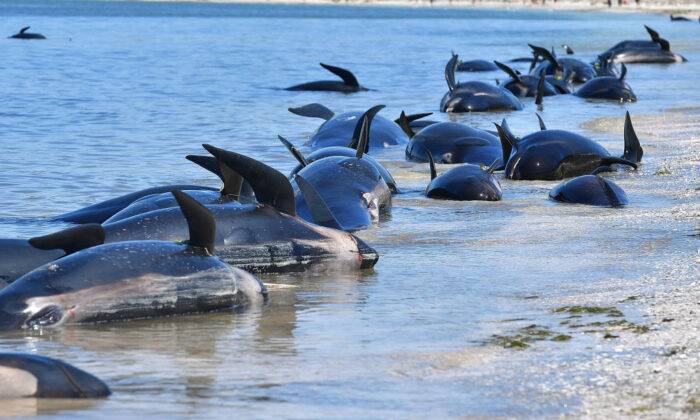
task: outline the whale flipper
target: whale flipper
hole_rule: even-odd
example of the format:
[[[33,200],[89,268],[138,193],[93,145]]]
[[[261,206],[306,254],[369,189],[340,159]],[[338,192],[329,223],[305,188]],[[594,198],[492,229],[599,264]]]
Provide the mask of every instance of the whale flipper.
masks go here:
[[[188,249],[194,249],[204,254],[213,255],[214,251],[214,244],[216,233],[216,226],[214,216],[205,206],[198,202],[188,195],[178,190],[171,191],[177,202],[187,222],[189,231]]]
[[[286,139],[279,135],[278,134],[278,138],[282,143],[295,158],[302,167],[309,165],[307,161],[303,154],[290,142]]]
[[[629,166],[635,169],[637,169],[638,165],[626,159],[622,158],[614,157],[610,156],[606,156],[601,159],[601,162],[602,166],[608,166],[614,164],[619,164]]]
[[[622,157],[624,159],[636,163],[642,162],[643,150],[632,124],[629,112],[628,110],[625,117],[624,134],[624,153]]]
[[[537,113],[536,113],[541,131],[547,130],[546,126],[541,116]]]
[[[329,208],[318,192],[308,181],[298,174],[295,174],[294,178],[308,206],[310,212],[315,223],[319,225],[336,229],[343,230],[343,228],[334,216]]]
[[[360,158],[363,153],[369,153],[369,129],[371,125],[371,122],[378,112],[386,106],[384,105],[377,105],[367,110],[358,120],[355,127],[351,141],[347,147],[352,148],[357,150],[359,154],[358,158]],[[363,127],[367,124],[367,130],[363,138]]]
[[[312,103],[299,107],[292,107],[288,108],[288,111],[296,115],[313,118],[318,118],[326,120],[330,120],[336,114],[332,111],[323,105],[317,103]]]
[[[499,62],[494,60],[494,64],[507,74],[515,81],[519,83],[521,83],[520,75],[514,70],[510,67],[505,64]]]
[[[94,224],[86,224],[70,228],[44,236],[30,238],[28,241],[34,248],[45,250],[61,249],[67,254],[71,254],[84,249],[103,244],[105,240],[105,232],[101,225],[93,223]]]
[[[415,114],[411,114],[407,115],[402,111],[402,113],[405,117],[409,123],[423,118],[429,116],[433,114],[432,112],[419,113]],[[396,123],[399,124],[399,119],[397,119],[393,121]]]
[[[294,195],[292,187],[287,178],[281,173],[268,165],[246,156],[233,152],[224,150],[208,144],[204,144],[203,147],[214,156],[239,174],[250,184],[258,202],[262,204],[267,204],[288,215],[295,216],[296,214]]]
[[[359,88],[360,86],[358,81],[354,74],[348,70],[339,67],[328,65],[323,63],[319,63],[321,66],[334,74],[341,78],[345,84],[352,87]]]

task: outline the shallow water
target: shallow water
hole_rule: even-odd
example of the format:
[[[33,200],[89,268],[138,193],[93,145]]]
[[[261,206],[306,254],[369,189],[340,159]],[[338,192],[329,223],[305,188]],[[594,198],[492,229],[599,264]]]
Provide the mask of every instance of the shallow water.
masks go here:
[[[162,183],[218,182],[184,159],[184,154],[201,153],[200,143],[210,143],[254,156],[286,172],[295,162],[276,140],[277,132],[301,145],[320,121],[288,114],[286,108],[319,101],[335,111],[358,110],[380,103],[388,105],[380,114],[394,119],[401,112],[435,111],[437,119],[452,119],[488,129],[506,115],[514,132],[523,135],[537,128],[532,100],[525,99],[525,111],[451,116],[439,113],[439,101],[446,89],[442,70],[452,48],[465,59],[506,59],[527,55],[526,42],[545,45],[567,43],[585,60],[623,39],[646,39],[643,23],[656,29],[690,62],[679,65],[630,65],[628,81],[640,100],[633,105],[587,101],[571,96],[546,98],[542,116],[550,127],[573,130],[594,137],[615,154],[621,153],[624,110],[632,112],[645,153],[641,170],[610,175],[627,191],[632,205],[622,210],[554,204],[545,198],[555,183],[502,181],[504,200],[493,204],[429,201],[420,194],[428,181],[427,166],[404,162],[402,147],[378,153],[406,193],[395,198],[392,219],[360,235],[382,255],[375,269],[367,272],[264,276],[266,282],[293,285],[272,290],[269,305],[239,314],[220,313],[0,336],[0,351],[25,351],[61,358],[102,377],[115,391],[110,399],[87,404],[22,401],[0,405],[5,414],[57,413],[90,419],[99,414],[227,417],[231,415],[303,417],[377,416],[539,415],[567,413],[579,406],[577,397],[562,393],[553,399],[539,399],[528,384],[549,381],[532,373],[519,378],[512,368],[548,362],[549,358],[585,360],[609,349],[587,336],[562,343],[546,342],[524,352],[488,345],[490,337],[534,323],[561,330],[550,310],[577,296],[584,305],[586,290],[606,291],[606,285],[653,276],[670,261],[691,261],[698,240],[690,236],[697,227],[698,132],[700,25],[669,22],[665,16],[529,11],[57,1],[0,1],[1,28],[9,35],[26,24],[50,38],[40,43],[2,39],[0,137],[4,155],[0,164],[0,185],[4,200],[0,215],[0,237],[25,237],[59,229],[44,218],[128,192]],[[371,91],[352,95],[278,90],[296,83],[333,77],[316,64],[320,61],[350,68]],[[504,79],[504,73],[458,74],[458,78]],[[628,319],[643,322],[633,309],[622,306]]]

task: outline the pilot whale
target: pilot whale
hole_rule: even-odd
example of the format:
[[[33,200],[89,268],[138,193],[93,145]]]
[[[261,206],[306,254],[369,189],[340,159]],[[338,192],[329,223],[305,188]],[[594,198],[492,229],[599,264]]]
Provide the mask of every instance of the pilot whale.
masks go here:
[[[369,90],[368,89],[360,85],[356,77],[349,71],[342,68],[320,63],[322,67],[341,78],[343,81],[315,81],[296,85],[286,88],[286,90],[295,91],[333,91],[337,92],[350,93]]]
[[[9,37],[10,38],[14,39],[35,40],[42,40],[47,38],[43,35],[39,33],[35,33],[27,32],[28,29],[30,29],[30,25],[26,27],[22,28],[19,32]]]

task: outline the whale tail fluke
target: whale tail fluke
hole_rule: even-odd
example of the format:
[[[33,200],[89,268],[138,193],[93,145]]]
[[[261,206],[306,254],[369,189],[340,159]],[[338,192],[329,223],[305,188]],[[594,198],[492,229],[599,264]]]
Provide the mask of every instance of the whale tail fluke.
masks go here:
[[[622,158],[631,162],[640,163],[643,155],[643,148],[642,148],[631,121],[629,111],[627,111],[625,119],[624,130],[624,153]]]
[[[318,118],[326,120],[330,120],[336,114],[332,111],[323,105],[317,103],[313,103],[305,105],[298,107],[292,107],[288,108],[288,111],[296,115],[313,118]]]
[[[216,225],[214,217],[210,210],[185,193],[179,190],[170,191],[175,198],[187,222],[189,231],[189,239],[187,242],[190,248],[212,256],[214,252],[214,243],[216,235]]]
[[[296,216],[296,210],[293,189],[287,177],[275,169],[261,162],[244,155],[218,148],[208,144],[204,144],[203,147],[214,156],[243,177],[250,185],[259,204],[268,204],[281,212],[292,216]]]
[[[105,240],[105,234],[104,230],[100,224],[91,223],[70,228],[57,232],[48,235],[30,238],[28,241],[34,248],[45,250],[61,249],[67,254],[71,254],[79,251],[83,249],[89,248],[103,244]]]
[[[340,230],[344,230],[314,186],[297,173],[294,178],[307,204],[314,222],[319,225]]]

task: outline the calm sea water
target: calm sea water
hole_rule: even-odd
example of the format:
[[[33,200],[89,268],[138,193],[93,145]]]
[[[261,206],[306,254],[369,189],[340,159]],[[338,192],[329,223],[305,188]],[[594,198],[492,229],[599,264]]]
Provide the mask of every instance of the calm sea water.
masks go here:
[[[536,129],[535,107],[529,99],[523,112],[449,116],[439,113],[439,101],[446,89],[442,71],[452,49],[463,57],[504,60],[528,54],[527,42],[549,46],[567,43],[585,60],[623,39],[646,39],[643,23],[656,29],[690,62],[680,65],[630,66],[628,79],[640,101],[630,105],[585,101],[570,95],[546,99],[542,116],[550,127],[577,131],[599,140],[614,153],[622,151],[622,121],[626,108],[637,118],[658,118],[658,123],[640,134],[645,150],[645,165],[637,172],[611,175],[627,192],[633,205],[623,210],[557,205],[545,200],[552,183],[503,181],[504,200],[493,204],[427,201],[421,193],[428,180],[426,165],[405,163],[401,147],[379,153],[406,193],[396,197],[392,220],[360,234],[382,254],[374,271],[351,274],[265,276],[264,281],[292,286],[273,290],[268,306],[240,314],[221,313],[0,336],[0,351],[22,351],[62,358],[96,374],[111,386],[115,394],[107,400],[82,404],[28,401],[0,404],[0,414],[61,414],[79,417],[142,415],[211,417],[249,416],[322,417],[375,416],[540,415],[566,413],[578,406],[576,395],[545,401],[534,398],[522,384],[548,380],[532,375],[514,379],[512,360],[537,365],[554,357],[575,360],[608,348],[581,337],[565,343],[545,343],[526,351],[503,350],[487,344],[492,334],[507,332],[527,324],[558,325],[549,310],[569,295],[604,286],[612,279],[630,281],[653,275],[670,259],[690,256],[698,244],[689,237],[693,226],[668,214],[698,202],[689,185],[697,181],[697,168],[688,170],[681,164],[697,151],[697,141],[688,141],[680,120],[664,117],[668,108],[689,108],[700,104],[700,24],[672,24],[665,16],[523,11],[262,5],[187,4],[48,0],[0,1],[0,33],[10,35],[25,25],[49,37],[45,42],[25,42],[1,39],[3,58],[0,62],[0,145],[1,237],[26,237],[60,229],[44,218],[141,188],[168,183],[218,183],[183,157],[201,152],[200,143],[210,143],[250,155],[287,172],[295,163],[275,137],[279,133],[301,145],[320,122],[288,114],[286,108],[319,101],[335,111],[362,110],[379,103],[388,105],[381,115],[394,118],[401,112],[436,111],[438,119],[452,119],[487,129],[506,115],[513,130],[522,135]],[[351,95],[278,90],[293,83],[330,78],[318,61],[350,68],[370,91]],[[504,73],[459,74],[458,78],[505,79]],[[655,176],[659,167],[675,168],[668,177]]]

